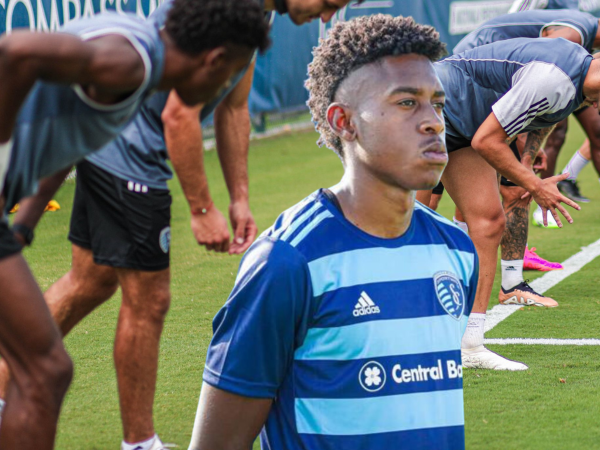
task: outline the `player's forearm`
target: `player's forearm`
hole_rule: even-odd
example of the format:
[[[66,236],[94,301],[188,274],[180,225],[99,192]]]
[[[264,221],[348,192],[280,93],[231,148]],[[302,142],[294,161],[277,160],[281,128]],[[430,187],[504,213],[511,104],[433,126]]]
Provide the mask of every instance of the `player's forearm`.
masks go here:
[[[542,147],[547,138],[554,129],[555,125],[547,128],[535,130],[528,133],[523,152],[522,159],[528,166],[530,168],[532,168],[535,159],[539,151]]]
[[[534,174],[532,169],[527,168],[517,160],[506,142],[502,141],[493,141],[484,141],[476,147],[474,147],[477,152],[499,173],[519,186],[531,191],[536,189],[540,181]]]
[[[43,214],[48,203],[62,184],[71,169],[70,167],[40,181],[37,193],[21,201],[20,206],[13,223],[23,225],[32,230],[34,230]]]
[[[248,160],[249,138],[251,125],[247,102],[234,107],[222,104],[215,110],[215,129],[218,154],[231,201],[248,201]]]
[[[197,213],[210,206],[212,202],[205,171],[203,157],[202,132],[199,120],[199,108],[190,108],[180,104],[167,113],[163,112],[163,120],[166,146],[174,169],[192,213]]]

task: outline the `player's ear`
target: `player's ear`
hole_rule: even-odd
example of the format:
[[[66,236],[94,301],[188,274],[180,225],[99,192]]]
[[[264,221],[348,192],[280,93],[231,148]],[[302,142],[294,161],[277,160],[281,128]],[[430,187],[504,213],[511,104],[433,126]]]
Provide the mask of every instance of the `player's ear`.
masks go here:
[[[203,65],[210,71],[216,71],[222,68],[222,67],[226,62],[228,54],[227,53],[227,49],[222,46],[207,51],[204,56],[203,61]]]
[[[356,139],[356,131],[351,120],[352,114],[350,110],[346,105],[339,103],[333,103],[328,107],[327,114],[327,120],[331,129],[337,136],[346,141],[352,141]]]

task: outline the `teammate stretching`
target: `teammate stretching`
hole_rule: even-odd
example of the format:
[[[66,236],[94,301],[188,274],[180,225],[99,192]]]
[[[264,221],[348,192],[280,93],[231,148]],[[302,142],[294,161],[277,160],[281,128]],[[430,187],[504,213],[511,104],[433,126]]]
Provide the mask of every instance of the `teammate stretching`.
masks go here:
[[[521,37],[535,38],[539,37],[558,38],[562,37],[580,45],[589,52],[600,45],[599,19],[587,13],[571,10],[534,10],[519,13],[503,15],[488,21],[462,39],[453,50],[456,54],[490,43]],[[514,183],[502,176],[500,189],[506,218],[506,228],[501,241],[501,259],[502,289],[499,294],[499,298],[502,303],[514,297],[524,304],[557,305],[554,301],[535,292],[525,281],[523,275],[523,268],[536,268],[544,270],[562,269],[562,265],[543,260],[535,253],[535,249],[529,250],[527,244],[529,221],[529,202],[520,200],[525,191]],[[553,176],[556,159],[563,143],[567,125],[567,119],[563,119],[549,136],[544,149],[547,154],[547,169],[541,171],[543,179]],[[581,108],[573,114],[596,143],[599,139],[594,136],[600,133],[600,119],[594,108]],[[511,146],[516,156],[520,158],[516,140]],[[519,139],[518,143],[522,153],[525,144],[525,139]],[[462,214],[457,209],[456,218],[462,222]],[[542,223],[540,208],[534,212],[534,220],[538,211]],[[548,217],[548,223],[555,223],[553,217]],[[562,180],[558,185],[559,189],[567,180]]]
[[[106,14],[70,23],[59,33],[51,35],[21,32],[0,39],[0,173],[1,197],[5,212],[22,198],[33,193],[38,180],[74,163],[107,143],[121,131],[151,93],[158,89],[166,90],[175,89],[186,104],[203,103],[213,98],[232,75],[248,63],[255,48],[265,48],[268,42],[267,30],[260,7],[248,0],[208,2],[196,0],[177,0],[163,30],[130,15]],[[0,352],[14,375],[8,386],[0,436],[0,449],[52,449],[60,406],[71,377],[71,363],[41,294],[20,253],[20,248],[4,220],[0,226]],[[230,30],[225,25],[234,17],[241,18]],[[199,30],[198,24],[207,23],[208,16],[214,25]],[[215,23],[212,7],[221,19]]]
[[[340,183],[331,189],[321,189],[282,214],[245,254],[230,298],[214,320],[214,336],[208,351],[203,384],[190,450],[249,449],[260,430],[262,449],[464,449],[464,425],[460,342],[477,284],[477,259],[471,240],[453,224],[414,201],[415,190],[434,187],[445,165],[443,109],[444,95],[431,63],[442,55],[444,48],[433,28],[415,24],[411,18],[374,15],[336,24],[316,51],[308,72],[309,106],[322,142],[342,158],[345,174]]]
[[[497,369],[522,370],[528,368],[523,364],[510,361],[486,349],[483,345],[485,315],[496,270],[498,246],[505,227],[505,217],[498,193],[497,172],[525,189],[546,212],[550,211],[560,225],[557,209],[572,223],[571,217],[560,203],[565,203],[579,210],[579,206],[559,193],[555,183],[567,177],[563,175],[541,180],[534,175],[532,167],[544,135],[551,126],[565,118],[585,102],[597,105],[600,92],[600,61],[596,60],[582,47],[563,39],[511,39],[479,47],[448,58],[436,64],[437,73],[447,93],[446,122],[446,142],[450,153],[449,162],[443,176],[444,185],[464,216],[481,260],[479,286],[472,316],[463,341],[463,362],[466,366]],[[522,132],[529,132],[521,164],[514,156],[506,141]],[[507,297],[505,303],[519,303],[519,298]]]

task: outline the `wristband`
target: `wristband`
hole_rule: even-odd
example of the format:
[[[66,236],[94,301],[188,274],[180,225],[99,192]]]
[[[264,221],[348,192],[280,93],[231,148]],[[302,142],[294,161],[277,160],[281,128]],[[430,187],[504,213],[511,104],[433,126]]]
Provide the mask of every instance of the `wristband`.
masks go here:
[[[27,246],[30,246],[34,238],[34,231],[25,225],[21,224],[13,224],[12,229],[13,233],[17,233],[21,235]]]
[[[212,200],[207,206],[196,210],[191,210],[191,214],[194,216],[198,216],[207,214],[207,212],[211,209],[214,204]]]

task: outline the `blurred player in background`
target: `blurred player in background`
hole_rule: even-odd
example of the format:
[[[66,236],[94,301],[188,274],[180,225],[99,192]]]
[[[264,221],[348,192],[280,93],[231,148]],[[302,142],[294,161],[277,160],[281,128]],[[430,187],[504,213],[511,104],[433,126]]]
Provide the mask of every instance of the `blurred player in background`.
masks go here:
[[[218,1],[176,0],[163,29],[132,15],[105,14],[71,23],[56,34],[48,35],[26,32],[17,32],[0,40],[0,143],[0,168],[1,202],[5,213],[17,202],[34,192],[38,180],[71,165],[112,140],[128,123],[151,93],[157,90],[175,90],[187,105],[209,102],[231,78],[249,62],[255,49],[264,49],[268,44],[268,30],[259,7],[249,0],[235,1]],[[6,389],[6,401],[0,431],[0,447],[8,449],[52,449],[60,405],[71,378],[72,366],[44,300],[20,253],[20,246],[3,220],[0,229],[0,351],[13,376]],[[210,16],[211,25],[199,30],[199,24],[208,24]]]
[[[77,187],[69,236],[72,243],[73,268],[46,292],[45,298],[64,336],[90,312],[111,297],[120,285],[123,297],[115,343],[115,358],[124,435],[122,450],[163,448],[155,432],[152,415],[159,350],[158,344],[170,301],[169,243],[170,239],[170,197],[166,181],[173,177],[166,158],[170,158],[190,208],[192,230],[198,243],[218,252],[241,253],[253,242],[257,231],[248,203],[247,156],[250,128],[247,99],[252,84],[253,64],[233,76],[229,87],[208,104],[190,108],[183,104],[175,92],[160,92],[148,100],[132,124],[113,142],[78,165]],[[212,202],[203,165],[201,121],[206,119],[213,111],[218,152],[231,200],[229,211],[234,237],[231,243],[227,222]],[[41,215],[42,208],[60,185],[66,173],[61,173],[43,183],[38,195],[24,202],[12,228],[24,243],[31,243],[34,228]],[[277,4],[280,13],[287,12],[295,23],[303,23],[315,17],[328,21],[336,10],[347,2],[328,3],[323,1],[304,2],[289,0]],[[172,2],[165,2],[148,19],[159,27],[163,25]],[[272,2],[264,2],[265,11],[271,11],[276,5]],[[8,374],[5,367],[0,377],[6,379]]]
[[[321,140],[341,158],[345,173],[340,183],[330,189],[321,189],[282,214],[245,254],[231,296],[213,321],[214,336],[210,345],[190,450],[249,449],[260,431],[262,449],[458,449],[465,447],[460,341],[474,297],[477,280],[477,257],[470,238],[450,222],[415,202],[415,190],[434,187],[448,159],[444,146],[443,92],[432,65],[445,51],[433,28],[414,23],[412,19],[379,14],[337,23],[315,51],[309,70],[309,106]]]
[[[557,209],[572,223],[571,217],[561,203],[579,209],[578,205],[560,194],[555,184],[567,176],[562,175],[540,180],[532,170],[543,140],[553,125],[561,121],[583,104],[597,104],[600,91],[600,64],[583,47],[562,39],[510,39],[472,49],[439,62],[435,66],[447,94],[446,111],[446,138],[450,159],[442,179],[446,188],[465,218],[481,261],[479,287],[475,304],[463,341],[463,363],[469,367],[511,370],[524,370],[528,366],[504,358],[483,346],[486,313],[497,264],[497,250],[504,232],[506,217],[499,199],[497,172],[525,189],[546,212],[550,211],[560,225]],[[508,290],[501,288],[500,301],[504,304],[530,304],[529,298],[541,306],[557,306],[556,302],[546,297],[530,295],[524,296],[519,292],[531,288],[525,283]],[[508,139],[528,131],[527,140],[520,164],[507,143]],[[528,199],[519,199],[526,208]],[[525,241],[528,233],[521,233]]]

